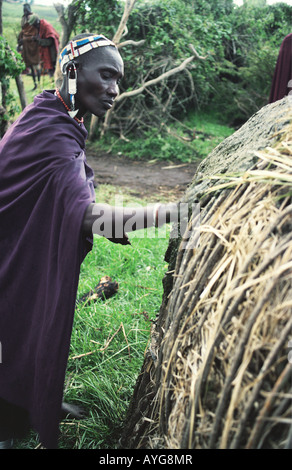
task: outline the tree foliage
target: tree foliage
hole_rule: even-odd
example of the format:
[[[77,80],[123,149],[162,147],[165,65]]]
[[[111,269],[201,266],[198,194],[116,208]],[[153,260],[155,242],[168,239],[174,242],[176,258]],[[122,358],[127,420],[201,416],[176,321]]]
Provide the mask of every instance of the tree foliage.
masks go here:
[[[129,45],[121,50],[125,65],[125,77],[121,85],[121,92],[131,90],[171,69],[188,56],[191,43],[201,55],[207,55],[207,59],[190,65],[186,70],[148,89],[134,98],[125,100],[116,108],[112,128],[124,136],[131,131],[141,132],[154,126],[159,128],[174,117],[178,118],[195,108],[204,108],[211,106],[222,113],[222,119],[231,124],[241,123],[267,102],[274,69],[281,42],[289,32],[292,8],[283,3],[268,6],[264,0],[260,2],[251,0],[245,1],[243,7],[236,7],[231,0],[214,0],[210,2],[203,0],[142,0],[137,2],[127,24],[127,34],[124,38],[136,41],[145,40],[144,46],[135,48]],[[76,19],[75,32],[94,31],[113,37],[121,18],[123,2],[116,0],[91,0],[79,1],[78,18]]]
[[[7,42],[4,38],[0,36],[0,79],[1,83],[6,83],[6,80],[10,77],[14,78],[22,72],[24,68],[23,62],[20,54],[10,48]]]
[[[15,78],[19,76],[25,67],[21,57],[15,50],[11,49],[8,43],[4,38],[0,36],[0,88],[1,94],[0,117],[0,138],[5,133],[8,119],[14,116],[15,110],[14,99],[13,95],[9,91],[9,82],[10,78]]]
[[[75,31],[79,33],[89,31],[103,34],[109,37],[113,37],[123,12],[123,5],[118,0],[107,0],[106,2],[103,0],[89,0],[83,1],[77,0],[78,6],[78,10],[76,14],[76,22]]]

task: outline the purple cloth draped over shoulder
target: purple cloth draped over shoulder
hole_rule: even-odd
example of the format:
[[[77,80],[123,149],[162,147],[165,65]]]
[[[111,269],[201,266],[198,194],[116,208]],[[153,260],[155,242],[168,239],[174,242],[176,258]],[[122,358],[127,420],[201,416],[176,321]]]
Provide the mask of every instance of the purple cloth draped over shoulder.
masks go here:
[[[38,433],[42,444],[48,448],[57,448],[60,413],[65,375],[68,357],[81,262],[92,247],[92,240],[82,234],[82,223],[87,206],[94,201],[93,172],[86,162],[84,150],[87,133],[85,127],[69,117],[63,105],[51,91],[45,91],[35,98],[34,103],[28,106],[7,132],[0,143],[0,344],[1,348],[0,375],[0,397],[11,403],[26,409],[29,413],[31,424]]]

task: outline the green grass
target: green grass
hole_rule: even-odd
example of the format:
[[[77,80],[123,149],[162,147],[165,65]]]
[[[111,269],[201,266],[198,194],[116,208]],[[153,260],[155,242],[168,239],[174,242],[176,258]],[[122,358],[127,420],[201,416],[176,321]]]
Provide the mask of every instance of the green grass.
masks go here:
[[[144,159],[186,162],[200,161],[206,157],[217,145],[234,132],[234,129],[224,124],[218,115],[211,110],[207,112],[192,112],[181,122],[169,125],[169,132],[163,131],[160,132],[154,128],[147,131],[140,137],[133,135],[127,136],[127,140],[121,140],[115,135],[108,134],[103,139],[96,142],[96,148],[106,150],[110,148],[113,153],[120,153],[128,157],[135,159]]]
[[[194,145],[198,153],[205,158],[213,149],[217,145],[234,132],[235,129],[223,123],[220,115],[209,108],[209,110],[190,112],[184,123],[187,126],[195,130],[195,140]]]
[[[48,75],[42,75],[40,80],[40,84],[36,90],[33,90],[34,85],[33,80],[31,76],[27,74],[22,74],[21,76],[24,84],[25,94],[26,94],[27,104],[32,103],[35,96],[45,89],[55,89],[54,79],[49,77]],[[13,95],[16,104],[19,109],[15,117],[21,112],[19,96],[16,85],[15,80],[10,79],[10,85],[9,90]]]
[[[169,225],[158,230],[142,231],[130,234],[131,246],[123,246],[112,243],[103,238],[96,237],[93,249],[82,264],[77,299],[86,293],[96,285],[102,276],[108,275],[120,285],[116,295],[105,301],[98,301],[89,305],[77,301],[65,386],[65,401],[85,406],[88,416],[82,420],[64,420],[61,424],[60,448],[65,449],[112,449],[117,447],[123,422],[137,377],[140,371],[149,342],[151,322],[159,312],[162,296],[162,279],[168,267],[163,258],[168,244]],[[114,204],[115,188],[101,185],[98,192],[98,200]],[[32,431],[28,438],[16,443],[17,448],[34,448],[38,446],[38,436]],[[136,204],[142,201],[125,194],[125,204]]]

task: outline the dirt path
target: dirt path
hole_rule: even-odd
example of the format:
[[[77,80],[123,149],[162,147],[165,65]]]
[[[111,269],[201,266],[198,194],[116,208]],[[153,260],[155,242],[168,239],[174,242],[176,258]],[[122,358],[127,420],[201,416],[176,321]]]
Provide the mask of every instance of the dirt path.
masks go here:
[[[198,163],[188,163],[184,164],[180,163],[134,161],[123,156],[118,156],[106,154],[94,155],[92,151],[87,151],[87,161],[94,171],[96,184],[108,184],[119,187],[123,187],[134,196],[143,198],[156,199],[160,197],[169,200],[177,200],[182,196],[195,173]]]

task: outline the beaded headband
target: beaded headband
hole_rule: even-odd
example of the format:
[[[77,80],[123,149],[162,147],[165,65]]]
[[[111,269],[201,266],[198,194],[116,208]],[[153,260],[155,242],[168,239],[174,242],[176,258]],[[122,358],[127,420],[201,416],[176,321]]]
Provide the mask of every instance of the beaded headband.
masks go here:
[[[105,46],[112,46],[117,47],[114,43],[103,35],[99,35],[97,36],[89,36],[78,40],[72,41],[62,49],[59,60],[62,73],[64,73],[64,67],[68,62],[73,60],[83,54],[86,53],[95,48]]]

